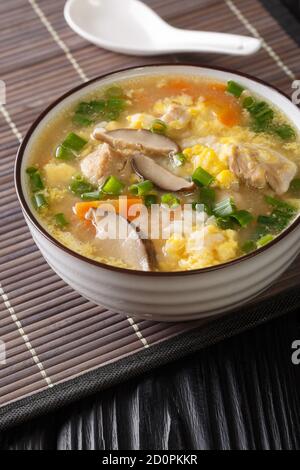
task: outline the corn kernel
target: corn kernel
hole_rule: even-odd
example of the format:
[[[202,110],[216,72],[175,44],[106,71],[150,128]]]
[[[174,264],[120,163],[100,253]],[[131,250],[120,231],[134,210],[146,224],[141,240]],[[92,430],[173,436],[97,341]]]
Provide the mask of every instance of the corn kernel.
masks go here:
[[[183,150],[183,154],[184,154],[186,158],[190,159],[192,156],[193,155],[192,148],[187,148]]]
[[[231,241],[227,241],[223,243],[216,247],[216,251],[220,262],[228,261],[228,260],[232,259],[236,256],[237,250],[237,242]]]
[[[219,187],[226,189],[229,189],[233,184],[237,184],[239,182],[238,181],[234,174],[229,170],[222,170],[216,177],[216,183],[217,181]]]
[[[179,257],[182,255],[185,248],[185,239],[175,234],[173,234],[167,241],[165,245],[165,252],[170,255],[176,255]]]
[[[209,173],[215,176],[226,168],[224,164],[220,161],[215,152],[213,149],[203,147],[203,149],[193,158],[194,169],[198,168],[200,166],[204,169]]]

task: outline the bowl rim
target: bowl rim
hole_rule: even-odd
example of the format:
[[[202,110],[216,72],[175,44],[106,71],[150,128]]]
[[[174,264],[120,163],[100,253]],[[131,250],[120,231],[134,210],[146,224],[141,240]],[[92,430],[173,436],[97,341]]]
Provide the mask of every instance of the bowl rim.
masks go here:
[[[94,266],[118,273],[156,277],[169,277],[188,276],[217,271],[237,265],[246,262],[251,259],[262,254],[277,244],[290,233],[295,230],[300,223],[300,215],[281,233],[273,240],[266,245],[240,257],[214,266],[183,271],[145,271],[119,267],[103,263],[84,256],[72,250],[57,240],[41,225],[28,205],[24,196],[21,181],[21,164],[28,143],[34,131],[51,110],[71,95],[83,89],[87,86],[105,78],[112,77],[120,73],[135,70],[161,67],[166,66],[170,67],[175,66],[201,68],[230,73],[244,77],[272,89],[293,103],[290,98],[276,86],[272,85],[261,79],[246,73],[237,71],[230,68],[197,64],[186,62],[178,63],[155,63],[144,65],[132,66],[119,69],[98,76],[76,86],[60,96],[45,108],[34,121],[26,133],[23,140],[20,145],[17,152],[14,171],[14,178],[16,191],[22,210],[38,232],[52,244],[66,253],[82,261]]]

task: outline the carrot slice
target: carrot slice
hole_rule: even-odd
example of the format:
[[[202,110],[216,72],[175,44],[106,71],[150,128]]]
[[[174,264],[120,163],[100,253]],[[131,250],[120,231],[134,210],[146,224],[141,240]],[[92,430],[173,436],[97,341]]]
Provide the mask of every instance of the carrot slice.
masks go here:
[[[225,126],[231,127],[240,123],[242,118],[242,110],[240,105],[236,99],[228,95],[223,92],[215,92],[215,93],[207,98],[207,103],[211,105],[212,109],[216,112],[218,118]]]
[[[195,98],[202,96],[206,98],[212,95],[216,92],[225,92],[226,88],[225,84],[217,82],[207,82],[209,81],[198,82],[190,81],[185,79],[175,78],[168,81],[161,89],[165,95],[172,95],[181,93],[187,94]]]
[[[238,101],[232,96],[226,93],[227,86],[223,83],[215,82],[201,82],[199,83],[190,81],[183,79],[174,79],[168,81],[166,85],[162,89],[166,95],[172,95],[180,93],[184,93],[196,98],[201,96],[204,100],[215,112],[220,122],[229,127],[239,124],[242,117],[242,110]]]
[[[127,216],[129,220],[133,220],[136,216],[131,216],[128,214],[130,207],[136,204],[143,204],[142,199],[138,198],[127,198],[127,201],[119,199],[112,200],[108,200],[81,202],[76,203],[74,207],[74,212],[79,219],[84,220],[87,213],[91,208],[97,208],[103,205],[109,204],[112,205],[118,214],[121,210],[121,201],[123,201],[123,205],[126,201],[127,205]]]
[[[231,127],[240,123],[241,119],[241,111],[237,108],[233,106],[231,107],[229,106],[228,108],[217,112],[218,119],[225,125],[229,127]]]
[[[191,96],[195,96],[199,95],[199,85],[191,81],[190,81],[183,79],[178,78],[178,79],[169,80],[162,88],[167,94],[174,94],[183,93],[187,94]]]
[[[141,108],[149,109],[154,103],[157,100],[184,94],[191,96],[195,100],[202,97],[207,104],[213,109],[221,123],[229,127],[240,124],[242,117],[242,109],[237,99],[233,96],[226,93],[227,87],[226,83],[205,80],[197,82],[197,81],[187,79],[178,77],[167,80],[160,88],[155,90],[151,96],[148,95],[141,91],[137,90],[134,97]]]

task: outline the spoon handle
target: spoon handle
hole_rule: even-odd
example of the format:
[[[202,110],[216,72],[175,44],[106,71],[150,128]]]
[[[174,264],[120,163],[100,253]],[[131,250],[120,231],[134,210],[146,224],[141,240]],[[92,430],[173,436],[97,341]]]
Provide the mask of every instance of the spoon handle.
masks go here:
[[[236,55],[249,55],[258,51],[261,46],[261,41],[257,38],[232,34],[198,31],[189,31],[176,28],[171,28],[166,36],[166,41],[165,46],[169,46],[173,50],[177,52],[209,52],[222,53]]]

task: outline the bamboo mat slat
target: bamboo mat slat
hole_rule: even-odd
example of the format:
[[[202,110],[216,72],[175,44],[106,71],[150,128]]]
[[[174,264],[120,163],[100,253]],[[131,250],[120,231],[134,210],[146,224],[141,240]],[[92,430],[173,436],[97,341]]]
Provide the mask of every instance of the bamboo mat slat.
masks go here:
[[[300,76],[299,50],[297,45],[258,1],[230,0],[223,1],[215,0],[146,0],[148,4],[173,25],[181,28],[211,30],[261,36],[264,40],[264,46],[258,54],[250,57],[232,57],[202,54],[141,58],[115,54],[95,47],[77,36],[66,24],[62,15],[64,0],[12,0],[0,3],[0,79],[5,81],[7,88],[6,114],[0,113],[1,138],[0,149],[0,244],[1,264],[0,339],[6,343],[7,363],[0,366],[0,418],[12,412],[9,404],[22,408],[24,399],[30,397],[32,405],[39,402],[40,391],[53,390],[61,384],[68,388],[68,383],[88,372],[131,357],[137,357],[146,350],[171,339],[203,327],[210,322],[206,321],[183,324],[164,324],[142,320],[134,320],[91,303],[81,297],[61,280],[46,263],[33,242],[23,218],[14,190],[13,175],[15,156],[20,139],[40,112],[53,100],[71,88],[81,83],[84,77],[88,79],[123,67],[161,62],[177,63],[181,61],[234,68],[257,76],[290,93],[292,77]],[[299,258],[274,286],[261,296],[259,300],[269,299],[299,285],[300,263]],[[71,53],[73,64],[66,55],[66,49]]]

